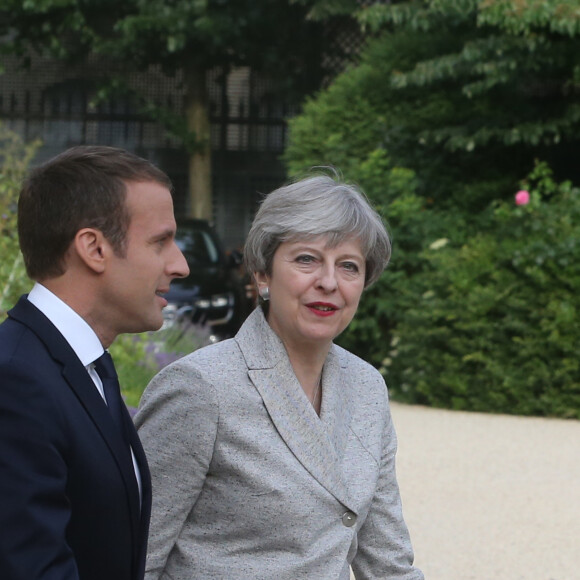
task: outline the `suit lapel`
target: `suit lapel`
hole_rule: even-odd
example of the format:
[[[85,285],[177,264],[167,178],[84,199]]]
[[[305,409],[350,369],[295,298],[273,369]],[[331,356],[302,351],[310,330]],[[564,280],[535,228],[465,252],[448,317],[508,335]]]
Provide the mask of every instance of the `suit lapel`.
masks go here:
[[[343,412],[348,403],[340,399],[340,366],[334,354],[328,358],[323,371],[323,393],[321,415],[320,419],[307,398],[295,375],[282,343],[269,326],[259,307],[249,317],[236,337],[248,365],[248,375],[261,396],[274,425],[290,450],[307,471],[340,502],[354,511],[354,506],[344,482],[341,469],[343,453],[348,429],[348,413]],[[333,415],[338,410],[339,415]]]
[[[23,296],[16,305],[8,314],[14,319],[27,326],[41,340],[52,357],[62,368],[62,376],[80,402],[100,433],[110,450],[116,462],[127,490],[127,498],[131,513],[135,538],[138,538],[139,521],[140,517],[139,493],[130,452],[126,447],[112,419],[105,403],[83,365],[71,347],[52,323],[32,304]],[[143,451],[139,443],[139,450]]]
[[[95,387],[85,368],[77,358],[76,361],[70,359],[66,362],[62,360],[63,368],[62,374],[69,386],[74,392],[97,428],[105,441],[115,459],[128,491],[128,499],[132,514],[137,521],[140,509],[138,500],[139,494],[131,455],[110,415],[108,408]],[[74,351],[70,350],[74,356]]]

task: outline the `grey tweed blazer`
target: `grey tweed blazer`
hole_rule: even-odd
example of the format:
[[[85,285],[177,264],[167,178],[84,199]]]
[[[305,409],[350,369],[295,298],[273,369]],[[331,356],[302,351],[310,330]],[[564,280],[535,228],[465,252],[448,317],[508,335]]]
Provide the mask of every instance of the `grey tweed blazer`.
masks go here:
[[[323,370],[321,415],[316,414],[297,380],[283,346],[258,308],[252,313],[235,338],[197,350],[158,373],[144,393],[136,421],[152,474],[153,500],[146,579],[349,580],[349,564],[359,579],[423,580],[423,574],[412,565],[413,555],[403,516],[395,472],[396,438],[389,410],[387,390],[381,375],[369,364],[333,344]]]

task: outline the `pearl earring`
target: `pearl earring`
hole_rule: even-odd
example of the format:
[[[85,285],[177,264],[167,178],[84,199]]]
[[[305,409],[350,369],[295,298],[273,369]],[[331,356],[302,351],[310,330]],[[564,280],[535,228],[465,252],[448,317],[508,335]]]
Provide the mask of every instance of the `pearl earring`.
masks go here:
[[[268,286],[264,286],[266,287],[261,287],[259,291],[260,296],[264,301],[268,301],[270,298],[270,291]]]

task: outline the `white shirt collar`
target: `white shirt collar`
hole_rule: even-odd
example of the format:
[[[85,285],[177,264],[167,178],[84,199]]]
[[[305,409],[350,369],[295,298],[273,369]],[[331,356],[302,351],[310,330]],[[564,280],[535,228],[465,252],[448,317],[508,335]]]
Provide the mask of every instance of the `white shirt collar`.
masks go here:
[[[44,314],[60,332],[75,352],[85,367],[89,365],[103,354],[104,350],[99,338],[89,324],[78,314],[58,297],[41,284],[36,283],[28,295],[28,300]]]

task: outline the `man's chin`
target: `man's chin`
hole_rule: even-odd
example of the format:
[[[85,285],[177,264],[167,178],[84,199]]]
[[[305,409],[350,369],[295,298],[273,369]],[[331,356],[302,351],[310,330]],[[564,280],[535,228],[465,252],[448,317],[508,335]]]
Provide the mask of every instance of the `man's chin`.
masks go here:
[[[156,331],[160,330],[163,324],[164,320],[162,315],[160,315],[159,318],[149,320],[142,325],[139,329],[134,329],[128,332],[135,333],[140,333]]]
[[[156,331],[160,330],[163,325],[164,320],[162,316],[161,315],[160,319],[154,322],[152,322],[151,327],[146,330],[150,331]]]

